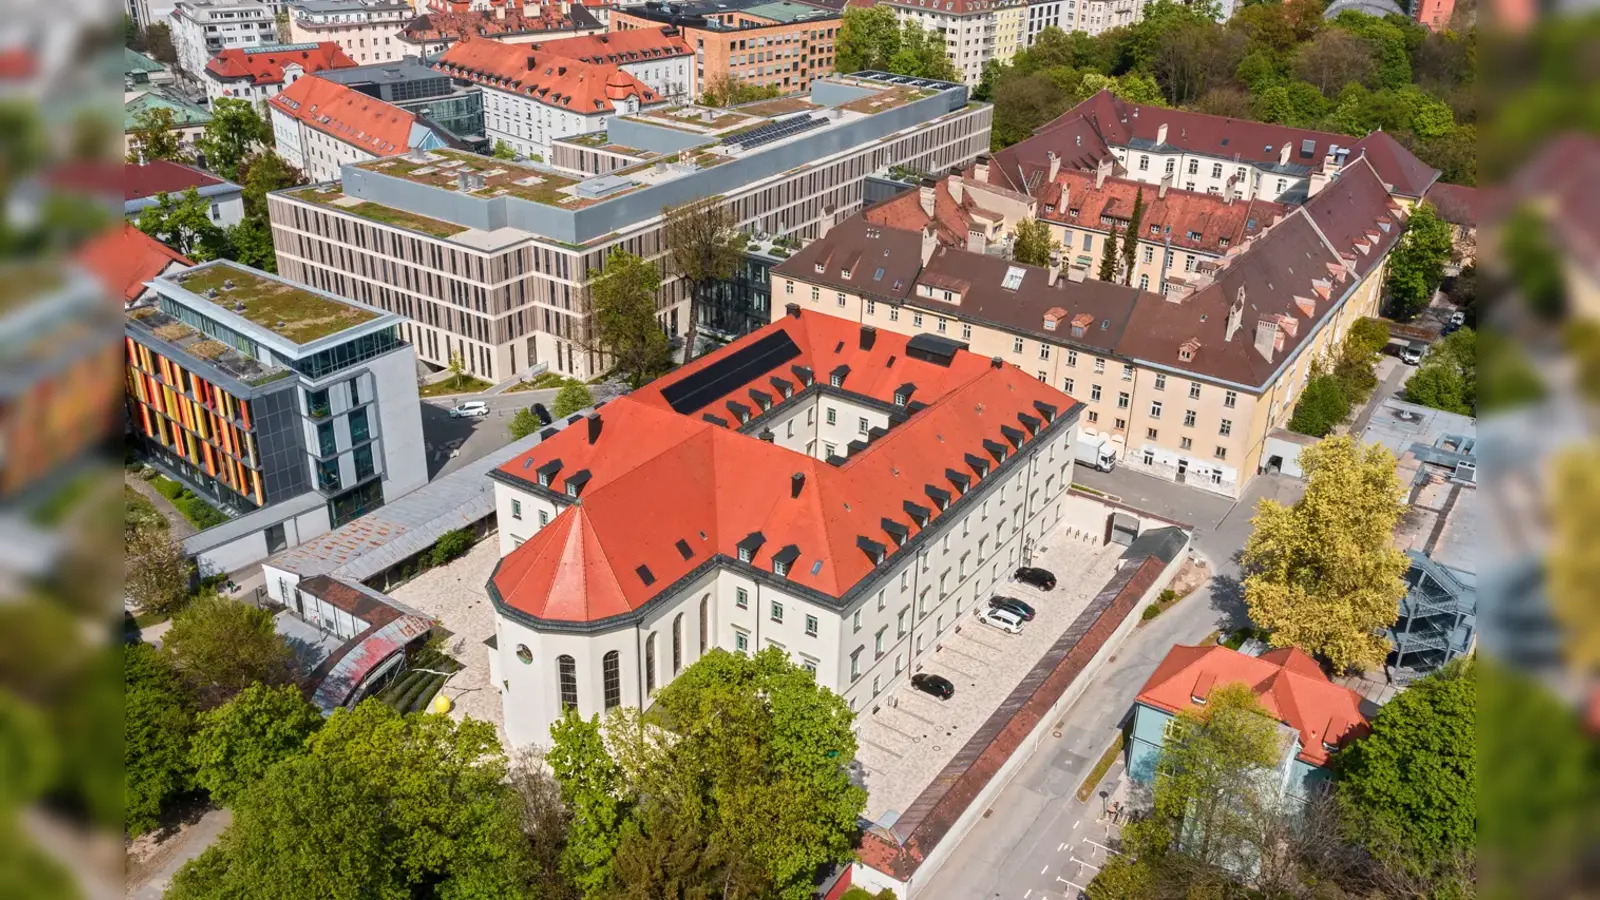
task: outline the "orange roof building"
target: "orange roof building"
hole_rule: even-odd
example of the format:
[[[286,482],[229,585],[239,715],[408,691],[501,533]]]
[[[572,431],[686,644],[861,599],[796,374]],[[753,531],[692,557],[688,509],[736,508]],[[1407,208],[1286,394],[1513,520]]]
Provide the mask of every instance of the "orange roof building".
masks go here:
[[[148,292],[147,282],[156,277],[191,266],[191,261],[138,229],[130,222],[124,221],[119,227],[111,229],[86,242],[77,252],[78,262],[98,278],[109,295],[119,297],[123,306],[131,306]]]
[[[1369,715],[1360,694],[1331,682],[1316,661],[1298,648],[1275,649],[1256,657],[1221,646],[1179,646],[1173,647],[1137,695],[1127,756],[1127,771],[1135,780],[1150,781],[1165,737],[1168,721],[1184,711],[1202,711],[1211,692],[1226,684],[1245,684],[1255,693],[1264,709],[1292,732],[1283,765],[1291,792],[1298,794],[1327,774],[1322,772],[1335,752],[1369,732]]]
[[[269,99],[303,76],[330,69],[355,67],[359,64],[349,57],[335,41],[310,44],[278,45],[225,49],[208,62],[205,69],[206,93],[211,102],[224,98],[256,101]]]
[[[964,344],[933,335],[905,336],[791,307],[778,321],[618,400],[548,430],[546,440],[494,470],[502,557],[487,586],[497,614],[496,683],[503,684],[505,724],[512,743],[546,742],[550,723],[569,705],[585,716],[624,703],[636,706],[713,646],[744,653],[777,645],[857,707],[915,666],[926,640],[947,629],[1017,563],[1019,547],[1053,522],[1069,482],[1077,401],[1022,371],[964,350]]]
[[[447,145],[437,132],[411,112],[335,82],[312,76],[301,78],[268,101],[278,154],[292,165],[302,170],[313,183],[338,180],[341,165],[403,154],[412,149],[433,149]]]
[[[660,94],[612,63],[592,63],[529,46],[479,39],[458,41],[436,61],[435,68],[455,78],[475,82],[483,87],[486,135],[496,144],[504,142],[526,158],[548,158],[550,139],[605,130],[606,123],[613,115],[625,115],[667,102]]]

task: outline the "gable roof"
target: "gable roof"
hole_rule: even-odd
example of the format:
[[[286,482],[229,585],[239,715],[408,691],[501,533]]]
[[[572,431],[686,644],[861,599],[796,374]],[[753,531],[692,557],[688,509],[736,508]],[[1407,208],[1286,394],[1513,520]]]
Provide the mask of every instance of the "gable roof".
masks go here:
[[[143,164],[127,163],[123,167],[124,200],[135,200],[155,196],[161,193],[180,193],[191,188],[202,188],[227,184],[224,180],[188,166],[164,160],[153,160]]]
[[[954,174],[937,180],[932,188],[934,192],[934,213],[931,217],[922,205],[921,188],[904,191],[865,210],[866,219],[874,224],[907,231],[920,231],[932,224],[940,242],[950,246],[963,247],[967,246],[969,231],[976,229],[987,233],[991,224],[1004,218],[1001,214],[984,210],[979,197],[967,186],[978,183],[980,191],[1005,196],[1016,202],[1032,206],[1032,197],[991,183],[972,182],[970,170],[965,174]],[[960,184],[961,199],[956,199],[956,181]]]
[[[1077,406],[1071,398],[1018,370],[950,346],[947,366],[919,356],[924,339],[868,330],[847,320],[807,312],[784,318],[597,410],[595,422],[574,424],[498,468],[491,477],[524,490],[541,491],[567,508],[499,563],[488,585],[498,605],[547,623],[592,624],[630,614],[713,560],[731,563],[747,550],[748,565],[771,572],[775,559],[787,563],[786,582],[823,602],[844,596],[880,564],[866,547],[880,545],[889,556],[923,528],[905,509],[907,500],[940,516],[927,491],[929,484],[952,492],[947,471],[964,470],[973,482],[994,476],[998,461],[980,477],[965,458],[992,455],[988,448],[1022,435],[1023,446],[1048,425],[1036,402],[1062,418]],[[764,440],[739,426],[806,389],[801,370],[819,386],[841,371],[842,391],[905,420],[835,465]],[[909,383],[916,402],[894,403]],[[561,498],[575,484],[579,502]]]
[[[312,44],[272,45],[250,48],[231,48],[221,51],[206,64],[206,74],[214,79],[226,81],[246,80],[255,85],[275,84],[284,81],[284,66],[299,65],[307,75],[327,69],[356,67],[357,63],[347,55],[337,43],[329,41]]]
[[[1265,232],[1275,222],[1290,211],[1287,205],[1262,199],[1228,201],[1219,195],[1168,188],[1163,198],[1159,186],[1124,178],[1109,177],[1097,188],[1094,173],[1063,170],[1054,182],[1041,186],[1038,195],[1041,206],[1040,217],[1066,226],[1103,231],[1111,227],[1100,220],[1106,216],[1119,220],[1116,227],[1125,229],[1137,195],[1144,195],[1139,240],[1160,241],[1170,238],[1173,247],[1219,254]],[[1190,232],[1199,233],[1199,238],[1190,238]]]
[[[338,83],[308,75],[267,100],[271,107],[343,142],[379,157],[403,154],[410,148],[413,129],[418,121],[413,113]]]
[[[119,227],[111,229],[85,242],[76,253],[78,262],[98,277],[109,293],[120,297],[125,304],[137,299],[144,291],[146,282],[160,275],[173,265],[188,267],[192,264],[188,259],[137,229],[132,223],[124,221]]]
[[[662,27],[610,32],[601,34],[543,40],[523,45],[533,49],[593,64],[623,65],[690,55],[692,51],[688,44],[670,27]]]
[[[611,64],[591,64],[557,54],[491,40],[472,39],[455,42],[435,63],[436,69],[456,77],[473,81],[492,89],[523,95],[546,105],[584,115],[614,111],[614,102],[634,96],[642,106],[660,103],[663,99],[634,77]]]
[[[1475,228],[1478,220],[1478,191],[1476,187],[1437,182],[1427,192],[1424,199],[1433,206],[1440,217],[1449,223],[1467,228]]]
[[[1359,276],[1364,276],[1380,263],[1387,251],[1399,240],[1402,230],[1401,205],[1391,198],[1389,191],[1368,159],[1358,158],[1343,169],[1303,206],[1304,211],[1342,259]]]
[[[1440,176],[1440,171],[1425,164],[1388,133],[1378,129],[1352,144],[1350,158],[1365,156],[1394,194],[1413,199],[1421,198]]]
[[[1313,766],[1326,766],[1332,753],[1327,747],[1339,748],[1369,732],[1370,726],[1361,707],[1361,696],[1354,691],[1331,683],[1314,660],[1298,648],[1277,649],[1255,658],[1221,646],[1177,646],[1172,648],[1139,692],[1136,702],[1175,714],[1204,706],[1195,699],[1205,700],[1216,688],[1237,682],[1249,686],[1269,713],[1299,733],[1301,748],[1296,758]]]
[[[1069,111],[1036,131],[1033,136],[996,153],[989,164],[988,182],[1031,194],[1043,183],[1047,182],[1050,157],[1052,153],[1061,159],[1060,168],[1064,170],[1093,170],[1101,160],[1116,158],[1109,144],[1087,115]]]

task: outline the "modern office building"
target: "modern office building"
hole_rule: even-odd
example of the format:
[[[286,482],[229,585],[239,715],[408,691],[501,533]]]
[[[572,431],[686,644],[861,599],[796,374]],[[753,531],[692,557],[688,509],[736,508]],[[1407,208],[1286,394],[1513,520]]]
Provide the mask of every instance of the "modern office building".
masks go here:
[[[223,50],[234,48],[252,49],[277,44],[276,4],[265,0],[178,0],[168,20],[178,65],[183,71],[197,78],[204,72],[210,60]]]
[[[213,103],[222,98],[239,99],[262,103],[303,77],[331,69],[356,67],[355,63],[334,42],[323,42],[318,44],[272,45],[249,49],[235,49],[222,51],[205,66],[206,97]]]
[[[416,15],[407,0],[291,0],[288,13],[290,43],[336,42],[351,59],[362,65],[398,61],[411,49],[396,36]]]
[[[570,708],[587,717],[621,705],[648,707],[655,692],[714,647],[745,654],[775,646],[858,709],[905,678],[942,635],[1011,574],[1032,543],[1057,520],[1072,476],[1078,403],[1023,371],[968,351],[957,341],[929,334],[908,337],[791,306],[775,323],[597,410],[494,472],[502,558],[487,583],[497,620],[490,681],[501,688],[507,737],[513,745],[547,744],[550,725]]]
[[[423,63],[419,57],[407,56],[390,63],[324,70],[318,76],[408,111],[447,132],[457,140],[474,147],[485,145],[482,91],[475,86],[459,86],[447,75]]]
[[[658,30],[665,26],[675,28],[694,52],[694,83],[702,92],[708,84],[727,78],[753,85],[775,88],[785,94],[806,92],[813,80],[832,74],[840,13],[792,0],[697,0],[687,3],[652,2],[615,8],[610,17],[611,31]]]
[[[134,439],[148,460],[223,510],[233,520],[197,535],[219,534],[202,558],[202,568],[229,572],[340,525],[427,482],[413,351],[399,336],[400,317],[224,260],[152,279],[153,301],[126,310],[127,397]]]
[[[1086,278],[1086,271],[1057,262],[1046,268],[1017,264],[998,256],[942,245],[931,225],[920,232],[872,223],[874,210],[837,226],[774,269],[773,300],[850,318],[889,331],[916,333],[928,330],[968,343],[978,353],[1000,357],[1085,402],[1082,430],[1086,440],[1106,441],[1126,467],[1234,497],[1264,462],[1268,433],[1285,424],[1316,363],[1335,351],[1353,321],[1377,313],[1388,252],[1403,231],[1407,207],[1390,194],[1367,160],[1358,159],[1339,172],[1305,204],[1182,280],[1169,278],[1162,294]],[[885,203],[908,202],[904,194]]]
[[[282,191],[268,199],[279,268],[286,276],[406,316],[402,332],[425,362],[442,367],[458,354],[470,373],[496,382],[527,373],[536,363],[575,377],[591,378],[609,368],[591,342],[587,273],[600,269],[613,247],[657,260],[663,209],[714,195],[725,199],[739,228],[772,236],[809,237],[859,208],[866,175],[895,164],[933,171],[966,164],[987,148],[992,106],[968,103],[964,86],[870,73],[814,82],[810,99],[786,98],[732,111],[679,107],[611,118],[607,132],[554,140],[552,166],[517,163],[450,151],[344,166],[340,183]],[[670,278],[658,295],[659,321],[670,336],[687,332],[687,302],[681,282]]]
[[[276,152],[291,165],[301,170],[313,182],[337,180],[342,165],[401,155],[416,149],[433,150],[450,146],[446,137],[408,110],[384,102],[336,82],[309,75],[268,100],[269,119],[274,133]]]

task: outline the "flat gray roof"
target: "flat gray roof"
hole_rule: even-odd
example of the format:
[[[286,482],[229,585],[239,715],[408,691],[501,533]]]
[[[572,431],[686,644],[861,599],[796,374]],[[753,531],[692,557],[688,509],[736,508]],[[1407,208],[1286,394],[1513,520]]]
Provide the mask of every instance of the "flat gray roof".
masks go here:
[[[1475,418],[1434,409],[1396,399],[1390,399],[1383,402],[1373,415],[1361,438],[1364,443],[1378,443],[1388,448],[1398,457],[1411,449],[1413,444],[1433,446],[1449,435],[1476,441],[1477,423]]]

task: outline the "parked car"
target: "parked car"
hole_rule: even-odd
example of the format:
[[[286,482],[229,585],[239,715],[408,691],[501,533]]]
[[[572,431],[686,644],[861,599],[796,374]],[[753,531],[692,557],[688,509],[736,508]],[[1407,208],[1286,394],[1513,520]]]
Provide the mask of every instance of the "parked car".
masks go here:
[[[553,423],[553,418],[551,414],[544,404],[536,402],[531,407],[532,412],[543,426],[547,426]]]
[[[467,401],[459,404],[450,410],[449,414],[451,418],[480,417],[489,415],[490,409],[485,401]]]
[[[1021,567],[1016,570],[1013,577],[1017,580],[1041,590],[1046,591],[1052,590],[1056,585],[1056,576],[1047,570],[1031,567]]]
[[[910,683],[914,688],[943,700],[949,700],[954,695],[954,685],[947,679],[938,675],[927,673],[921,673],[911,676]]]
[[[1452,313],[1447,323],[1458,328],[1464,326],[1466,321],[1466,312],[1458,309]]]
[[[989,603],[990,607],[1004,609],[1014,613],[1024,621],[1032,621],[1036,613],[1035,609],[1029,604],[1017,598],[1002,595],[998,595],[990,598]]]
[[[987,625],[1012,634],[1020,634],[1023,628],[1023,620],[1015,613],[1006,609],[994,607],[981,608],[976,615],[977,619]]]
[[[1403,362],[1409,365],[1419,365],[1425,353],[1425,346],[1417,342],[1408,343],[1401,351],[1400,357]]]

